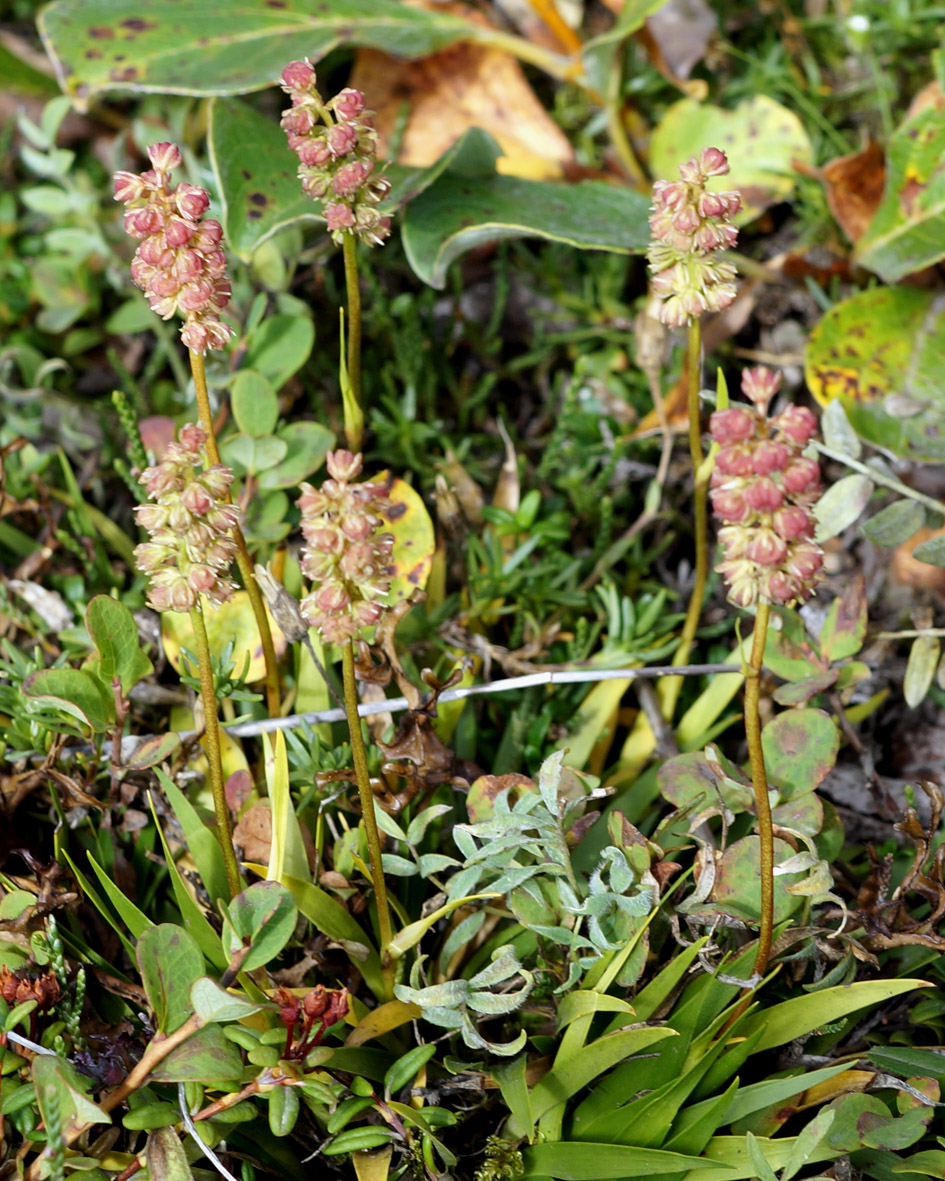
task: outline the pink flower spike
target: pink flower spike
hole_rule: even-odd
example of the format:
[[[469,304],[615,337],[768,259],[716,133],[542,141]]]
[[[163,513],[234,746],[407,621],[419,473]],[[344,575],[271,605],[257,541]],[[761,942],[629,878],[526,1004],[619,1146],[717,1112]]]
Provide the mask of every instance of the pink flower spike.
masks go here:
[[[706,177],[726,175],[729,171],[729,163],[725,152],[714,147],[709,147],[702,150],[699,162],[702,174]]]

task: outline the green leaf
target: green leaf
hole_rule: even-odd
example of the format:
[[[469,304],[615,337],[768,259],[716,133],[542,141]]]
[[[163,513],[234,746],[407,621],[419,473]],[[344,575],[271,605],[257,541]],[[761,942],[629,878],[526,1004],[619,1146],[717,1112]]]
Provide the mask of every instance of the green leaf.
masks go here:
[[[171,758],[181,748],[181,740],[177,733],[170,731],[160,735],[152,735],[140,740],[135,747],[131,755],[123,759],[123,767],[130,770],[142,770],[151,768]]]
[[[906,119],[894,132],[887,145],[886,184],[883,199],[865,234],[856,244],[854,257],[858,264],[876,273],[888,284],[945,258],[945,111],[933,104]]]
[[[211,901],[215,904],[220,899],[228,898],[230,892],[221,848],[215,833],[200,816],[192,804],[163,770],[157,769],[156,774],[173,812],[181,827],[188,850],[193,858],[202,883]]]
[[[313,923],[317,930],[348,949],[356,960],[358,968],[372,992],[379,997],[388,990],[380,971],[380,961],[377,953],[368,944],[369,936],[344,907],[327,892],[309,882],[286,875],[282,883],[290,890],[301,913]],[[265,874],[265,868],[252,866],[253,871]]]
[[[195,939],[203,955],[209,963],[222,972],[227,968],[227,961],[222,951],[219,938],[203,911],[196,902],[183,881],[159,822],[153,801],[151,799],[151,811],[162,846],[175,900],[187,930]]]
[[[149,928],[139,938],[136,949],[136,957],[144,988],[153,1011],[158,1032],[166,1035],[178,1029],[192,1014],[190,990],[192,985],[205,971],[204,959],[196,940],[183,928],[174,924],[164,923]]]
[[[131,611],[122,603],[106,595],[97,595],[90,600],[86,612],[86,623],[90,636],[98,651],[97,672],[105,685],[110,685],[116,675],[120,678],[122,692],[127,693],[135,684],[153,671],[153,664],[140,647],[137,628]]]
[[[831,662],[845,659],[856,654],[865,640],[868,618],[865,579],[862,574],[858,574],[847,582],[841,594],[835,598],[829,609],[820,633],[819,642],[825,657]]]
[[[834,767],[839,749],[839,733],[830,716],[819,709],[788,710],[777,716],[762,729],[762,746],[769,782],[780,789],[782,802],[814,790]]]
[[[275,430],[279,414],[278,398],[268,379],[254,369],[244,368],[237,373],[231,388],[231,406],[237,427],[248,436],[258,437],[269,435]]]
[[[924,525],[925,513],[921,505],[911,499],[903,499],[891,503],[870,519],[860,526],[862,534],[875,544],[886,547],[896,546],[906,541]]]
[[[287,424],[280,428],[278,436],[287,446],[286,454],[278,464],[259,475],[259,487],[265,491],[295,487],[320,468],[327,453],[335,444],[335,434],[319,423],[304,420]]]
[[[434,1055],[437,1047],[433,1044],[423,1044],[415,1047],[402,1056],[387,1072],[384,1079],[384,1088],[387,1095],[396,1094],[405,1086],[414,1080],[419,1072]]]
[[[40,1114],[48,1127],[50,1104],[55,1103],[58,1107],[58,1122],[65,1137],[85,1124],[111,1124],[111,1117],[88,1097],[86,1090],[91,1084],[76,1071],[69,1062],[58,1056],[38,1054],[32,1060],[30,1070]]]
[[[44,43],[68,92],[83,108],[94,94],[112,90],[210,96],[245,92],[270,86],[288,62],[304,54],[314,63],[343,43],[374,47],[396,57],[411,59],[426,56],[464,37],[489,40],[487,32],[450,14],[411,8],[393,0],[281,0],[280,4],[249,3],[227,10],[226,17],[196,0],[150,0],[145,16],[136,0],[58,0],[41,11],[39,22]]]
[[[842,478],[826,490],[814,507],[814,515],[817,522],[814,538],[821,543],[840,534],[859,518],[869,501],[875,485],[866,475],[852,474]]]
[[[284,1085],[273,1088],[269,1093],[268,1116],[269,1127],[274,1136],[281,1137],[289,1135],[295,1127],[300,1110],[300,1102],[296,1087],[289,1085]]]
[[[74,668],[42,669],[29,675],[22,683],[22,693],[29,706],[35,709],[58,709],[95,733],[104,733],[114,722],[114,701],[101,682],[93,675]]]
[[[789,198],[795,186],[795,162],[813,164],[812,146],[802,124],[795,114],[766,95],[755,95],[730,111],[688,98],[673,104],[666,112],[651,137],[649,166],[652,176],[673,181],[678,180],[678,167],[710,144],[727,152],[731,170],[728,175],[710,180],[708,188],[718,190],[736,190],[740,192],[744,208],[737,220],[743,224],[756,218],[766,207]]]
[[[532,1089],[530,1100],[532,1118],[537,1120],[552,1107],[562,1103],[625,1058],[657,1042],[677,1036],[676,1030],[666,1027],[645,1027],[629,1030],[621,1030],[598,1039],[574,1053],[564,1056],[559,1052],[552,1070],[541,1079]]]
[[[403,218],[402,236],[407,257],[417,276],[434,288],[444,287],[448,265],[463,253],[482,244],[510,238],[538,237],[581,248],[623,253],[644,252],[649,242],[649,198],[626,188],[595,181],[573,184],[528,181],[495,173],[487,159],[498,157],[498,146],[484,131],[474,128],[466,132],[448,169],[409,203]]]
[[[252,949],[241,962],[241,971],[253,971],[274,959],[287,943],[293,932],[299,915],[290,891],[276,880],[254,883],[235,897],[226,909],[224,933],[228,940],[225,949],[231,958],[246,944]]]
[[[789,1181],[805,1165],[816,1148],[826,1136],[835,1118],[835,1111],[824,1109],[818,1113],[816,1117],[808,1123],[795,1140],[790,1156],[781,1173],[781,1181]]]
[[[279,390],[292,375],[296,373],[309,358],[314,344],[315,332],[312,320],[302,315],[275,314],[267,317],[251,335],[244,361],[246,367],[255,369],[268,379],[275,390]]]
[[[271,435],[256,437],[240,433],[227,436],[220,448],[223,461],[243,472],[255,475],[270,470],[284,459],[287,453],[287,444],[277,436]]]
[[[249,262],[256,248],[290,225],[301,222],[316,222],[324,226],[320,204],[302,192],[297,174],[298,162],[277,119],[259,112],[249,105],[236,99],[217,98],[211,102],[208,135],[208,147],[222,205],[221,219],[228,247],[244,262]]]
[[[226,1038],[221,1027],[216,1024],[210,1024],[198,1030],[172,1051],[155,1068],[151,1075],[152,1080],[158,1082],[198,1082],[209,1088],[219,1084],[238,1082],[243,1076],[243,1063],[237,1047]]]
[[[903,685],[903,694],[907,705],[911,708],[916,708],[924,699],[930,687],[938,665],[941,652],[941,644],[938,636],[919,636],[913,641],[908,658]]]
[[[749,1131],[746,1136],[746,1144],[749,1157],[755,1170],[758,1181],[777,1181],[776,1175],[768,1163],[754,1135]]]
[[[266,878],[282,883],[287,875],[302,879],[309,873],[308,859],[302,839],[300,825],[293,806],[290,791],[287,751],[284,733],[280,730],[264,738],[266,778],[272,813],[272,838],[269,868]]]
[[[805,350],[805,375],[809,387],[821,405],[838,398],[855,430],[864,440],[909,460],[939,462],[945,457],[945,311],[933,291],[909,287],[864,290],[832,307],[814,328]]]
[[[190,990],[190,997],[194,1013],[206,1023],[216,1022],[237,1021],[259,1011],[262,1006],[246,1000],[241,996],[230,993],[208,977],[203,976],[196,980]]]
[[[137,940],[148,930],[155,925],[125,894],[112,880],[91,854],[87,854],[87,859],[107,896],[133,937]]]
[[[149,1134],[145,1150],[145,1158],[149,1177],[163,1181],[193,1181],[193,1174],[179,1137],[172,1127],[166,1126],[154,1130]]]
[[[938,567],[945,567],[945,537],[937,537],[921,543],[912,551],[913,557],[925,563]]]
[[[329,1156],[377,1148],[390,1143],[393,1137],[393,1133],[378,1127],[366,1127],[350,1128],[343,1131],[322,1147],[322,1155]]]
[[[709,1162],[704,1159],[670,1152],[602,1143],[557,1142],[553,1143],[540,1143],[524,1149],[525,1177],[549,1177],[570,1181],[614,1181],[618,1179],[659,1175],[669,1177],[675,1174],[683,1175],[697,1167],[709,1173],[723,1167],[721,1162]]]
[[[908,978],[895,980],[867,980],[827,989],[780,1003],[746,1017],[739,1029],[740,1035],[747,1036],[759,1028],[763,1030],[757,1049],[760,1053],[786,1043],[845,1017],[864,1007],[877,1006],[893,998],[918,989],[934,987],[927,982],[917,979]]]

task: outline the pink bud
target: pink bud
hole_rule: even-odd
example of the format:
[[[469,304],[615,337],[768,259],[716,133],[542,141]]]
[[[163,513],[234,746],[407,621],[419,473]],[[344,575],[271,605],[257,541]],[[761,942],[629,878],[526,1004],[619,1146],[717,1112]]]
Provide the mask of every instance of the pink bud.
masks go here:
[[[331,182],[332,191],[338,196],[354,196],[371,174],[371,166],[369,162],[361,160],[356,160],[341,166],[336,173]]]
[[[757,420],[748,410],[740,407],[730,407],[724,410],[713,412],[710,418],[710,429],[713,439],[721,445],[746,440],[753,437],[757,431]]]
[[[765,597],[774,604],[781,605],[791,605],[802,593],[800,583],[782,570],[775,570],[767,578],[764,589]]]
[[[345,610],[351,605],[351,598],[346,588],[339,583],[331,582],[324,585],[315,592],[315,601],[319,609],[327,613],[337,613]]]
[[[184,577],[178,576],[168,589],[169,606],[173,610],[181,612],[187,612],[196,605],[196,593]]]
[[[326,165],[331,159],[331,152],[327,140],[322,137],[313,137],[303,141],[296,149],[301,165],[312,168],[320,168]]]
[[[328,452],[326,459],[326,467],[330,475],[335,479],[342,482],[348,482],[354,480],[361,472],[363,468],[363,456],[359,453],[354,455],[351,451],[344,449]]]
[[[716,458],[716,471],[722,475],[738,476],[742,477],[754,474],[752,447],[743,443],[723,445]]]
[[[761,528],[754,531],[746,549],[746,556],[751,560],[765,566],[772,566],[779,565],[786,556],[788,548],[786,542],[771,529]]]
[[[141,208],[126,211],[123,218],[124,228],[129,235],[139,238],[155,233],[160,230],[163,224],[163,219],[159,211],[152,206],[145,206]]]
[[[704,179],[698,162],[694,157],[679,166],[680,177],[685,184],[692,185],[701,185]]]
[[[759,441],[753,450],[752,461],[754,472],[760,475],[768,475],[783,470],[787,463],[790,456],[788,449],[785,445],[769,439]]]
[[[287,135],[301,137],[307,136],[316,125],[316,115],[307,107],[294,107],[283,114],[281,124]]]
[[[216,573],[208,565],[196,564],[190,567],[187,577],[189,585],[194,591],[205,594],[212,591],[216,582]]]
[[[181,340],[190,351],[201,356],[210,346],[210,338],[207,326],[203,321],[190,319],[182,326],[180,332]]]
[[[726,521],[735,522],[744,522],[751,516],[751,512],[740,491],[723,488],[715,488],[710,493],[713,510],[718,517]]]
[[[141,177],[136,174],[126,171],[117,171],[113,177],[114,187],[113,191],[115,199],[122,202],[128,202],[142,198],[146,191],[146,186]]]
[[[764,410],[770,400],[777,392],[781,383],[781,375],[761,366],[750,369],[742,370],[741,383],[742,393],[751,401]]]
[[[181,494],[181,502],[187,510],[197,516],[203,516],[211,506],[214,501],[199,481],[191,481]]]
[[[208,209],[210,202],[209,195],[206,190],[197,186],[181,182],[174,195],[174,200],[180,213],[184,216],[194,220],[199,219]]]
[[[350,207],[341,203],[332,202],[325,205],[324,212],[328,230],[334,232],[350,229],[354,224],[354,216]]]
[[[315,71],[309,63],[301,60],[297,60],[290,63],[282,70],[281,80],[286,89],[304,91],[314,86],[316,79]]]
[[[169,172],[181,165],[182,159],[180,150],[176,145],[168,143],[159,143],[150,146],[147,150],[148,156],[156,172]]]
[[[782,492],[770,477],[760,477],[746,484],[744,496],[747,504],[757,512],[774,512],[782,506],[784,499]]]
[[[330,128],[327,135],[328,146],[333,156],[337,157],[346,155],[356,146],[358,138],[357,128],[349,123],[340,123]]]
[[[347,120],[353,120],[362,114],[365,108],[365,102],[364,95],[358,90],[351,88],[345,88],[333,99],[331,105],[340,118]]]
[[[808,536],[812,533],[813,523],[808,513],[803,507],[787,505],[778,510],[774,515],[773,526],[776,532],[787,541],[793,541]]]
[[[819,466],[815,460],[803,457],[798,457],[791,462],[783,472],[783,486],[786,491],[793,494],[800,494],[812,492],[818,487],[820,474]]]
[[[725,175],[729,172],[729,164],[725,152],[715,147],[708,147],[702,150],[699,163],[702,173],[706,177]]]
[[[818,546],[811,542],[801,542],[793,547],[784,565],[786,572],[803,582],[808,582],[820,572],[823,564],[822,552]]]
[[[355,613],[361,626],[373,626],[378,623],[383,613],[383,606],[377,603],[362,601],[355,606]]]
[[[724,550],[726,559],[730,561],[745,558],[751,534],[751,530],[738,526],[730,525],[719,530],[718,539]]]
[[[810,409],[790,404],[783,412],[774,419],[774,426],[781,431],[790,442],[801,448],[805,447],[816,433],[818,424],[816,417]]]

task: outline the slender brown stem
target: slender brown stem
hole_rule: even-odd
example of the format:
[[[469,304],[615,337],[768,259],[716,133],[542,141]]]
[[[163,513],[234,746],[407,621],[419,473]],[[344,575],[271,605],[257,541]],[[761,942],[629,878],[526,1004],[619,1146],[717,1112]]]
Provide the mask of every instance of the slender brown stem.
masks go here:
[[[214,690],[209,646],[201,607],[199,604],[189,612],[193,628],[198,664],[205,723],[204,744],[209,767],[209,775],[217,827],[217,836],[222,849],[231,897],[239,893],[242,887],[238,865],[233,847],[229,811],[226,802],[222,766],[220,732],[217,711],[217,702]]]
[[[673,664],[688,664],[702,609],[708,574],[708,476],[701,471],[703,460],[699,395],[701,383],[702,355],[701,329],[699,319],[694,319],[689,326],[688,349],[688,432],[691,461],[695,481],[693,504],[695,550],[694,581],[679,644],[673,658]],[[682,685],[682,678],[670,678],[660,684],[660,694],[663,716],[668,720],[672,718]]]
[[[272,634],[262,595],[255,579],[252,561],[243,532],[237,525],[234,534],[237,547],[236,560],[244,586],[248,594],[262,645],[266,674],[266,693],[269,716],[274,718],[281,715],[281,695],[278,665]],[[207,452],[212,463],[221,463],[215,435],[202,354],[190,351],[190,359],[197,399],[199,421],[207,432]]]
[[[361,304],[355,235],[347,231],[343,237],[343,253],[345,270],[347,305],[347,340],[346,357],[347,373],[350,390],[350,400],[345,400],[344,413],[346,439],[351,452],[358,453],[362,450],[363,427],[364,421],[361,390],[361,345],[362,325]]]
[[[760,679],[770,612],[768,602],[759,602],[757,609],[749,666],[746,673],[745,700],[745,723],[760,845],[761,912],[759,936],[754,969],[754,975],[762,976],[766,969],[772,941],[774,898],[774,858],[772,821],[762,743],[759,711]]]
[[[364,825],[367,837],[377,908],[382,967],[388,957],[386,953],[392,938],[392,929],[382,862],[380,838],[375,815],[375,803],[370,781],[358,710],[354,661],[353,640],[343,644],[343,685],[347,718]]]

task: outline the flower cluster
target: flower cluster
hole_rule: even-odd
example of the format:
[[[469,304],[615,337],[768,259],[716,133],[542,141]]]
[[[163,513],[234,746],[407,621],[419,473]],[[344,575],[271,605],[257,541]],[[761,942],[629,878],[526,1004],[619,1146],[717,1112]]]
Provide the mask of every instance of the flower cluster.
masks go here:
[[[384,522],[380,515],[390,504],[379,485],[370,483],[351,483],[362,471],[362,457],[344,450],[328,453],[326,463],[330,476],[318,490],[303,482],[299,505],[306,544],[302,554],[302,570],[315,587],[300,603],[301,615],[328,641],[343,643],[358,636],[362,629],[380,622],[391,580],[387,569],[393,546],[392,535],[379,532]]]
[[[291,98],[293,106],[282,114],[281,124],[300,162],[299,176],[304,192],[321,201],[328,228],[335,243],[341,243],[345,233],[353,233],[368,244],[379,245],[390,235],[390,218],[379,213],[376,207],[389,193],[390,183],[387,178],[376,174],[377,134],[369,120],[373,112],[366,110],[364,96],[360,91],[347,87],[325,104],[316,90],[316,74],[308,61],[293,61],[282,71],[282,87]]]
[[[659,319],[670,327],[680,327],[707,311],[720,311],[732,303],[736,293],[734,264],[714,259],[715,252],[734,246],[738,231],[731,220],[742,206],[737,192],[710,192],[705,188],[708,178],[728,174],[729,166],[725,153],[715,148],[705,148],[699,157],[680,166],[681,180],[676,182],[660,180],[655,183],[650,224],[653,240],[648,252],[653,289],[662,300]]]
[[[205,429],[190,422],[181,429],[177,442],[170,443],[161,462],[144,470],[140,478],[152,502],[136,507],[138,523],[150,534],[150,541],[136,546],[135,557],[138,568],[150,577],[149,602],[154,609],[187,612],[195,606],[201,593],[216,605],[229,599],[235,587],[227,573],[236,548],[233,532],[239,523],[239,511],[227,500],[234,472],[222,464],[208,465],[205,447],[207,436]]]
[[[348,989],[327,990],[323,985],[317,985],[301,999],[288,989],[280,986],[273,999],[279,1004],[279,1016],[287,1031],[287,1038],[282,1058],[289,1061],[303,1061],[308,1053],[321,1042],[326,1030],[346,1016],[349,1008]]]
[[[774,418],[768,418],[768,404],[780,385],[780,375],[761,367],[742,372],[742,392],[754,406],[736,405],[712,414],[710,421],[711,436],[720,446],[711,480],[713,512],[725,523],[718,536],[726,559],[716,568],[728,581],[730,601],[745,608],[759,600],[789,606],[806,600],[822,577],[822,550],[814,540],[815,521],[811,510],[821,493],[819,463],[801,454],[817,430],[816,418],[809,409],[790,405]]]
[[[126,231],[140,242],[131,266],[132,281],[145,292],[152,310],[166,320],[178,312],[185,318],[180,337],[195,354],[224,347],[232,332],[219,316],[230,300],[231,288],[225,276],[226,257],[221,247],[222,228],[215,219],[201,219],[209,206],[209,196],[205,189],[186,183],[171,187],[170,172],[181,164],[181,151],[171,143],[152,144],[147,153],[154,168],[139,174],[123,171],[114,173],[114,198],[128,206],[123,219]]]

